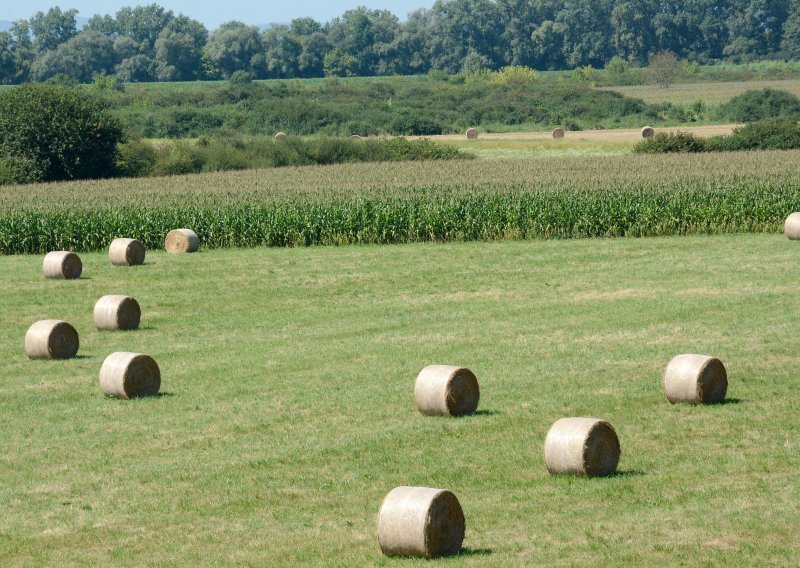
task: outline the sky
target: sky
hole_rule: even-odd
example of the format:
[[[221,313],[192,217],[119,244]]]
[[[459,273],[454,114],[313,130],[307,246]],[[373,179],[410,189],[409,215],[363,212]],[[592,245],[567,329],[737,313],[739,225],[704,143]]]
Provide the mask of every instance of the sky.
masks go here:
[[[176,13],[182,13],[203,23],[211,31],[225,21],[238,20],[250,25],[273,23],[287,23],[298,17],[310,16],[323,23],[357,6],[364,6],[370,9],[387,9],[405,21],[408,13],[420,8],[430,8],[435,0],[299,0],[295,1],[253,0],[224,0],[220,1],[184,0],[125,0],[30,0],[18,2],[12,0],[3,2],[4,6],[0,8],[0,20],[12,21],[29,18],[39,11],[45,12],[56,5],[63,11],[77,8],[79,17],[88,18],[96,14],[113,14],[121,7],[151,4],[155,3]]]

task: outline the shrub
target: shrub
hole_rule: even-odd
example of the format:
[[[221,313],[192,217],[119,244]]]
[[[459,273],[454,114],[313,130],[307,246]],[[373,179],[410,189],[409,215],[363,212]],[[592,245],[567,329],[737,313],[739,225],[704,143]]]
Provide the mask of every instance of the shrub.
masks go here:
[[[634,147],[634,152],[639,153],[667,153],[690,152],[701,152],[706,151],[706,141],[692,134],[684,132],[679,132],[675,133],[658,133],[652,137],[638,142]]]
[[[117,121],[102,106],[96,99],[76,89],[47,85],[24,85],[0,93],[0,157],[17,161],[22,160],[31,166],[39,181],[108,177],[116,173],[116,160],[117,144],[122,138],[122,131]]]
[[[153,171],[157,160],[157,152],[153,145],[140,139],[134,139],[118,145],[117,166],[118,174],[127,177],[141,177],[150,175]]]
[[[750,122],[779,117],[787,117],[800,119],[800,98],[788,92],[775,89],[768,88],[760,90],[751,90],[734,97],[726,103],[720,106],[719,113],[721,118],[737,122]]]
[[[708,139],[707,144],[709,150],[720,151],[763,150],[773,149],[777,150],[800,149],[800,127],[795,119],[775,118],[748,124],[744,127],[736,128],[731,136],[718,136]]]

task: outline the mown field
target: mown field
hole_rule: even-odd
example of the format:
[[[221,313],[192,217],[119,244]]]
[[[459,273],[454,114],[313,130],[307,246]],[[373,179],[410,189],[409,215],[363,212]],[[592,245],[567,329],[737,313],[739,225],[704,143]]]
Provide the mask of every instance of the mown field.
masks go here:
[[[160,248],[169,229],[184,225],[193,228],[209,248],[230,247],[514,239],[670,235],[674,234],[779,231],[787,214],[800,208],[800,153],[793,151],[726,154],[549,158],[442,162],[351,164],[328,167],[288,168],[160,178],[122,179],[0,188],[0,252],[7,254],[70,248],[79,251],[104,249],[118,235],[139,238],[149,248]]]
[[[104,253],[83,254],[84,276],[75,282],[43,279],[40,254],[0,258],[0,284],[4,316],[0,322],[0,476],[0,565],[140,565],[395,566],[425,563],[383,558],[376,543],[376,519],[382,498],[393,486],[407,484],[450,488],[460,498],[468,522],[463,554],[443,564],[478,566],[790,566],[800,552],[798,407],[797,244],[774,234],[667,238],[212,250],[180,256],[149,250],[144,267],[111,267]],[[546,473],[541,452],[546,431],[557,418],[574,415],[600,416],[615,425],[623,447],[618,476],[604,479],[552,478]],[[411,389],[418,370],[432,362],[469,365],[482,383],[479,414],[461,419],[424,418],[415,411]],[[685,351],[719,356],[728,367],[730,403],[708,407],[670,406],[661,392],[661,377],[669,358]],[[150,353],[162,367],[162,397],[132,401],[105,399],[98,389],[98,371],[105,356],[120,349]],[[51,316],[73,322],[81,335],[79,358],[63,362],[28,361],[21,343],[30,323]],[[143,306],[142,328],[132,332],[97,332],[90,321],[94,301],[108,293],[132,294]]]
[[[775,89],[789,92],[800,97],[800,80],[794,79],[785,79],[781,80],[767,80],[724,82],[677,83],[668,88],[662,88],[657,85],[643,85],[612,87],[606,89],[621,93],[627,97],[643,100],[648,103],[669,103],[681,105],[690,105],[701,102],[705,105],[717,105],[727,102],[732,98],[749,90]]]

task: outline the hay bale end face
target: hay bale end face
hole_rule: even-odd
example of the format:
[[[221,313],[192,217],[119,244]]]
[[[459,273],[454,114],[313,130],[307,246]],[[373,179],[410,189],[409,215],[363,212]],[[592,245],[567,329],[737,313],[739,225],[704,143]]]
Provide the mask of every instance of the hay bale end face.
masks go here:
[[[161,381],[160,369],[152,357],[141,353],[121,352],[116,352],[109,355],[104,361],[100,371],[99,379],[101,391],[107,396],[125,399],[155,395],[159,392]]]
[[[165,248],[168,253],[189,253],[197,251],[199,247],[199,239],[195,232],[190,229],[181,228],[172,230],[168,233],[165,239]]]
[[[275,134],[275,140],[285,140],[287,137],[287,135],[283,132],[279,132]]]
[[[379,513],[378,526],[378,538],[381,551],[388,556],[398,556],[431,558],[456,554],[460,551],[465,533],[465,521],[463,511],[455,495],[448,490],[422,487],[401,486],[394,489],[385,497]]]
[[[118,238],[113,240],[109,248],[109,259],[112,264],[116,266],[126,266],[143,265],[145,257],[145,247],[139,240],[131,238]]]
[[[82,263],[77,254],[69,251],[54,251],[49,253],[44,257],[43,266],[43,270],[45,278],[52,278],[75,279],[79,278],[82,272]]]
[[[650,138],[654,136],[655,132],[653,128],[649,126],[646,126],[642,128],[641,132],[641,136],[644,138]]]
[[[139,325],[141,316],[141,310],[138,302],[133,297],[122,295],[107,295],[102,297],[96,302],[93,313],[93,317],[95,325],[98,330],[128,330],[137,329]]]
[[[670,403],[683,402],[693,404],[705,404],[718,403],[725,400],[728,384],[726,368],[719,359],[705,355],[691,354],[683,354],[675,357],[670,361],[665,372],[663,383],[666,396]]]
[[[789,215],[785,221],[784,228],[784,232],[786,236],[789,240],[800,240],[800,212],[794,212]]]
[[[75,356],[79,348],[79,337],[75,328],[68,323],[60,320],[41,320],[31,325],[26,334],[24,343],[26,355],[31,359],[68,359]]]
[[[591,477],[612,475],[616,470],[620,456],[620,445],[616,432],[608,422],[596,418],[582,417],[572,417],[557,420],[547,433],[544,450],[546,467],[551,474],[570,474]]]
[[[428,365],[420,372],[415,383],[414,393],[416,405],[420,413],[429,416],[460,416],[474,413],[478,406],[480,393],[478,382],[474,374],[468,369],[463,367],[444,365]]]
[[[469,128],[466,133],[466,137],[470,140],[473,140],[478,138],[478,133],[477,129],[473,128]]]
[[[562,139],[565,137],[565,133],[564,129],[560,128],[557,128],[552,131],[552,137],[555,139]]]

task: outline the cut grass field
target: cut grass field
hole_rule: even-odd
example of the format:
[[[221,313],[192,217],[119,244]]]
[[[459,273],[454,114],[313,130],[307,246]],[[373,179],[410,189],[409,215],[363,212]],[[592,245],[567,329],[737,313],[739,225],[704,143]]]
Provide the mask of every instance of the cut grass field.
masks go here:
[[[281,249],[216,250],[176,256],[149,250],[144,267],[111,267],[104,253],[83,254],[84,276],[76,281],[44,280],[39,256],[1,257],[0,276],[4,315],[0,323],[0,457],[0,565],[313,565],[326,566],[407,565],[381,556],[375,536],[377,513],[385,493],[401,483],[449,488],[460,498],[468,522],[464,553],[447,565],[501,566],[792,565],[800,552],[800,488],[797,312],[798,247],[777,234],[696,237]],[[558,418],[571,415],[604,417],[616,427],[623,448],[618,476],[605,479],[553,478],[544,469],[542,446],[547,429]],[[415,411],[412,390],[417,371],[431,362],[470,366],[482,384],[479,414],[461,419],[424,418]],[[688,351],[719,356],[728,367],[730,403],[708,407],[669,406],[660,379],[671,356]],[[105,355],[122,350],[146,352],[160,364],[163,378],[161,397],[131,401],[105,399],[98,390],[98,372]],[[28,361],[21,346],[27,326],[42,318],[62,318],[74,324],[82,336],[79,358],[63,362]],[[101,295],[132,294],[143,306],[141,330],[99,333],[92,327],[92,305]]]
[[[792,79],[784,80],[738,81],[730,82],[677,83],[666,89],[662,88],[657,85],[643,85],[605,88],[605,90],[612,90],[629,97],[642,99],[648,103],[664,103],[669,102],[674,104],[689,105],[699,102],[709,105],[716,105],[727,102],[732,98],[749,90],[758,90],[768,88],[787,91],[800,97],[800,80]]]

